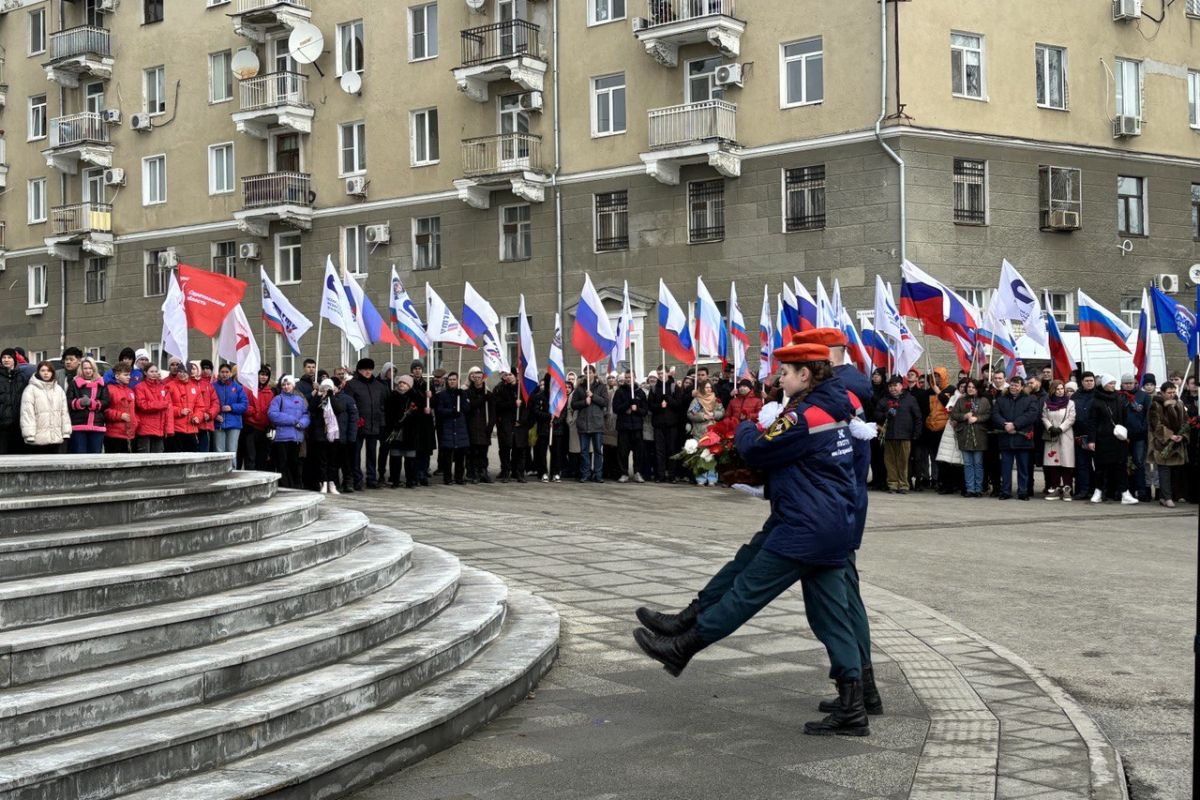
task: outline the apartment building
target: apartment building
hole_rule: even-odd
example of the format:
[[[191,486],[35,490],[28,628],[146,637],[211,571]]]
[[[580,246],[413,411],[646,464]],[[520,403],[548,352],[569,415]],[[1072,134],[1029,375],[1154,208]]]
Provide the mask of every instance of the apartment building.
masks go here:
[[[660,275],[681,299],[692,297],[698,273],[719,298],[736,279],[745,318],[757,320],[764,287],[788,279],[839,281],[847,307],[869,310],[876,273],[896,283],[902,254],[982,303],[1006,257],[1036,286],[1047,287],[1060,322],[1073,323],[1075,287],[1132,315],[1147,280],[1188,292],[1187,272],[1200,253],[1200,0],[1163,4],[1102,0],[1068,3],[919,1],[822,4],[807,0],[174,0],[5,0],[0,8],[4,90],[0,218],[4,223],[0,339],[53,355],[67,342],[112,359],[122,344],[157,346],[166,274],[179,261],[246,279],[248,316],[258,315],[260,266],[315,320],[326,255],[347,266],[382,309],[393,263],[419,303],[426,281],[450,300],[468,279],[505,316],[503,332],[515,350],[517,296],[523,292],[539,348],[548,341],[557,309],[569,323],[585,270],[617,315],[621,284],[628,280],[638,319],[634,359],[639,370],[658,361],[652,303]],[[264,342],[265,360],[291,369],[286,347],[273,335]],[[321,364],[347,359],[334,336],[324,336]]]

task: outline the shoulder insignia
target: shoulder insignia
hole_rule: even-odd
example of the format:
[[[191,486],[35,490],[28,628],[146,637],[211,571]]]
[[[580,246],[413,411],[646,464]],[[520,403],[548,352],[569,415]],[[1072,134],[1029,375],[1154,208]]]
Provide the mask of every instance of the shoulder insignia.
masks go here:
[[[783,434],[798,423],[797,411],[791,410],[780,415],[763,434],[767,440],[772,440]]]

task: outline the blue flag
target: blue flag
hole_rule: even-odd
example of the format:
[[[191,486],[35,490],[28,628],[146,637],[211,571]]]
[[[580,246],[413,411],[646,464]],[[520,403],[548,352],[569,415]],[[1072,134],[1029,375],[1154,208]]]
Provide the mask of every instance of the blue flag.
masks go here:
[[[1176,301],[1156,287],[1151,287],[1150,291],[1155,329],[1161,334],[1173,334],[1188,346],[1188,359],[1195,359],[1197,355],[1197,315],[1182,304]]]

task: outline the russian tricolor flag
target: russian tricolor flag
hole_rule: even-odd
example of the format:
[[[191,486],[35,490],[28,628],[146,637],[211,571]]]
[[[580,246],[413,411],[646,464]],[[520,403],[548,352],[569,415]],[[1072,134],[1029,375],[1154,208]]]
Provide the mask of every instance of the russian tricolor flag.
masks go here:
[[[864,345],[848,313],[844,307],[839,307],[837,312],[839,316],[839,325],[847,339],[847,352],[854,366],[862,373],[869,374],[871,367],[871,357]]]
[[[771,359],[773,335],[773,328],[768,288],[764,285],[764,297],[760,315],[760,342],[758,380],[765,383],[771,372]]]
[[[798,279],[794,277],[795,297],[798,310],[798,324],[795,332],[803,332],[820,327],[818,321],[818,305]]]
[[[1047,313],[1046,318],[1049,349],[1053,373],[1055,380],[1068,381],[1075,366],[1074,361],[1060,333],[1056,319],[1052,313]],[[1048,292],[1045,297],[1047,309],[1051,308]]]
[[[426,330],[408,293],[402,283],[393,264],[391,280],[391,295],[389,304],[392,320],[396,325],[399,337],[408,343],[420,354],[424,354],[429,350],[430,344]]]
[[[703,282],[702,278],[697,276],[696,339],[697,351],[701,356],[716,357],[724,364],[728,362],[728,336],[723,317]]]
[[[1104,339],[1111,342],[1127,352],[1130,352],[1127,341],[1133,331],[1125,322],[1088,296],[1082,289],[1077,289],[1077,301],[1079,313],[1079,333],[1081,337]]]
[[[875,368],[884,369],[888,368],[889,349],[885,338],[877,333],[873,327],[864,324],[862,331],[862,343],[869,357],[871,365]]]
[[[899,309],[901,314],[921,321],[925,332],[954,345],[959,356],[960,363],[964,362],[964,354],[974,348],[974,331],[979,325],[980,313],[971,303],[906,259],[902,265],[902,277]]]
[[[461,323],[464,330],[474,339],[481,337],[485,332],[492,331],[498,333],[499,317],[489,302],[472,287],[467,281],[464,286],[464,305]]]
[[[679,361],[685,363],[693,363],[696,359],[687,318],[666,285],[660,277],[660,284],[658,304],[658,312],[660,343],[661,348]]]
[[[525,403],[529,403],[529,398],[538,388],[538,372],[534,350],[533,340],[528,318],[525,311],[525,301],[522,293],[519,304],[518,359],[517,373],[522,398]]]
[[[576,310],[572,341],[573,345],[587,364],[595,364],[607,359],[615,346],[616,337],[602,302],[592,284],[589,277],[585,272],[585,282],[581,292],[580,300]]]
[[[1137,376],[1137,386],[1141,387],[1148,369],[1149,331],[1149,301],[1147,293],[1143,288],[1141,309],[1139,315],[1138,333],[1137,340],[1133,356],[1133,360]]]
[[[549,399],[551,417],[558,417],[566,406],[568,397],[568,387],[565,375],[563,352],[563,341],[560,315],[556,311],[554,336],[549,350],[548,361],[548,370],[550,377],[550,394]]]
[[[793,289],[785,281],[782,294],[777,297],[778,312],[777,317],[777,323],[775,332],[778,340],[791,341],[792,336],[801,331],[800,315],[798,301]]]

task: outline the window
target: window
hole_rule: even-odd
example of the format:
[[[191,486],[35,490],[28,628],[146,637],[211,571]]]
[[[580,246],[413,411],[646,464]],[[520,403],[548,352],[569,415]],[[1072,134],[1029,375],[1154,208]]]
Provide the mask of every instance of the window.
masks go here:
[[[1045,108],[1065,110],[1067,106],[1066,75],[1066,48],[1039,44],[1036,47],[1036,101],[1038,106]]]
[[[412,225],[413,247],[413,263],[414,269],[438,269],[441,264],[440,216],[413,218]]]
[[[234,191],[235,174],[234,157],[234,146],[232,142],[209,146],[209,194],[216,194],[230,193]]]
[[[1200,72],[1196,71],[1188,71],[1188,97],[1189,125],[1194,128],[1200,128]]]
[[[166,203],[166,195],[165,154],[143,158],[142,163],[142,174],[143,206]]]
[[[337,72],[339,76],[350,71],[362,73],[365,67],[364,42],[364,25],[362,19],[339,24],[337,28]]]
[[[600,136],[626,132],[626,110],[625,106],[626,90],[624,73],[592,78],[593,111],[592,124],[592,136]]]
[[[506,359],[515,373],[519,370],[518,348],[520,331],[519,325],[520,315],[502,316],[501,336],[503,340],[500,345],[505,349]],[[532,316],[527,314],[526,323],[531,331],[533,327]]]
[[[626,15],[625,0],[588,0],[588,25],[601,24],[623,19]]]
[[[413,166],[437,163],[439,159],[438,113],[436,107],[412,112],[411,117],[411,162]]]
[[[28,288],[27,307],[31,309],[44,308],[48,305],[47,294],[47,268],[45,264],[28,265],[27,271],[28,281]]]
[[[955,223],[974,224],[987,224],[987,204],[986,161],[955,158],[953,164],[953,183],[954,219]]]
[[[531,206],[526,204],[501,207],[501,230],[500,261],[513,261],[526,260],[531,257],[532,241]]]
[[[781,107],[788,107],[823,102],[823,63],[822,40],[819,36],[805,41],[782,45],[781,51],[783,84],[781,88]]]
[[[46,49],[46,12],[43,7],[29,12],[28,19],[28,55],[32,56],[44,53]]]
[[[1200,184],[1194,183],[1191,186],[1191,203],[1192,235],[1194,240],[1200,241]]]
[[[144,19],[144,23],[147,24],[163,21],[164,17],[165,0],[143,0]]]
[[[984,77],[982,37],[974,34],[951,32],[951,41],[952,94],[956,96],[983,100],[984,92]]]
[[[166,100],[165,67],[159,66],[144,70],[144,87],[145,107],[147,112],[152,115],[164,114],[166,110]]]
[[[1081,173],[1079,169],[1042,165],[1039,169],[1039,190],[1040,228],[1044,231],[1068,226],[1056,224],[1064,213],[1076,215],[1074,227],[1081,227]]]
[[[724,240],[724,181],[720,179],[692,182],[688,184],[689,232],[689,243],[712,242]]]
[[[301,234],[297,232],[276,234],[276,283],[283,284],[298,283],[301,279]]]
[[[27,217],[30,224],[46,222],[48,214],[47,209],[47,181],[45,177],[27,180]]]
[[[410,8],[410,25],[409,54],[410,60],[419,60],[436,57],[438,53],[437,22],[438,11],[436,2]]]
[[[1118,209],[1118,231],[1120,235],[1129,236],[1146,236],[1146,224],[1145,179],[1141,177],[1125,176],[1118,176],[1117,181]]]
[[[213,242],[211,246],[211,268],[213,272],[231,277],[237,277],[237,244],[235,240]]]
[[[1049,300],[1049,307],[1045,310],[1052,315],[1059,325],[1073,324],[1073,300],[1074,292],[1061,292],[1049,291],[1045,293]]]
[[[29,97],[28,132],[28,140],[44,139],[47,135],[47,98],[45,94]]]
[[[102,114],[105,108],[104,95],[104,86],[103,82],[93,82],[86,85],[84,90],[85,96],[84,106],[86,111],[90,113]]]
[[[1130,116],[1141,120],[1141,91],[1142,65],[1140,61],[1124,59],[1117,59],[1115,72],[1116,102],[1115,113],[1119,116]]]
[[[982,310],[986,309],[990,300],[992,290],[976,288],[961,288],[956,289],[957,293],[977,308]]]
[[[1194,17],[1200,17],[1200,0],[1187,0],[1185,11],[1187,16]]]
[[[367,259],[368,247],[365,236],[365,226],[361,225],[342,227],[342,262],[348,274],[366,275],[368,270]]]
[[[146,250],[144,254],[144,297],[162,296],[166,294],[170,270],[159,267],[159,255],[165,250]]]
[[[784,228],[785,232],[822,229],[826,225],[825,202],[825,165],[817,165],[784,170]]]
[[[80,349],[82,349],[85,357],[90,358],[95,361],[103,362],[107,362],[106,351],[107,353],[106,347],[102,346],[85,346]]]
[[[1120,314],[1126,324],[1136,331],[1139,326],[1141,307],[1141,300],[1140,296],[1124,296],[1120,302]]]
[[[594,194],[595,217],[594,221],[595,247],[596,252],[627,250],[629,245],[628,230],[628,194],[626,190]]]
[[[339,125],[339,144],[341,155],[341,175],[347,175],[359,174],[366,171],[365,122],[360,121]]]
[[[715,85],[715,74],[717,67],[721,65],[722,59],[718,57],[711,57],[687,62],[687,83],[686,88],[687,102],[692,103],[724,98],[725,92],[724,87]]]
[[[231,66],[232,53],[228,50],[209,54],[209,103],[216,103],[228,101],[233,98],[233,78]]]
[[[278,374],[283,375],[289,374],[294,375],[298,374],[297,368],[302,366],[302,362],[298,363],[296,355],[292,352],[289,343],[283,335],[275,334],[275,347],[279,372]]]
[[[107,276],[109,259],[105,257],[91,257],[86,260],[85,273],[85,303],[101,303],[107,300]]]

